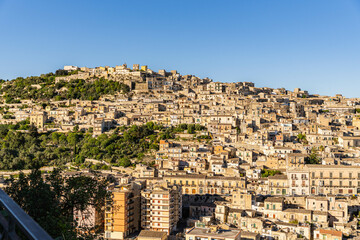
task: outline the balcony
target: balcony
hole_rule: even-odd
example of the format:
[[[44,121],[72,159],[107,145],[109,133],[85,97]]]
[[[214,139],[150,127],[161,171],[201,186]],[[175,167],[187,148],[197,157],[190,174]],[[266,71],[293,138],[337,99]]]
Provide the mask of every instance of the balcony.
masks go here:
[[[3,229],[0,235],[0,239],[21,239],[17,234],[15,230],[19,230],[27,239],[38,240],[50,240],[52,239],[30,216],[25,213],[23,209],[19,207],[19,205],[12,200],[1,188],[0,191],[0,204],[3,210],[7,213],[8,217],[4,217],[1,213],[0,216],[0,224]]]

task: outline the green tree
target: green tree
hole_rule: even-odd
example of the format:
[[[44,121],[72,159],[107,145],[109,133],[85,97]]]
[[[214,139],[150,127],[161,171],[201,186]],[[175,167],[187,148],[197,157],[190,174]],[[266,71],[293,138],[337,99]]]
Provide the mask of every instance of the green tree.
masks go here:
[[[98,180],[95,178],[80,175],[67,178],[63,177],[59,170],[54,170],[45,180],[41,175],[40,170],[34,170],[28,175],[20,174],[18,180],[12,179],[9,186],[6,191],[20,206],[26,212],[46,231],[54,238],[65,239],[96,239],[102,226],[96,226],[92,229],[83,229],[88,233],[83,236],[78,236],[76,230],[77,224],[74,220],[73,215],[73,210],[85,212],[89,207],[93,206],[97,211],[101,211],[108,196],[106,189],[108,182],[105,180]]]
[[[130,158],[124,157],[119,160],[119,165],[125,167],[127,167],[131,165],[131,161],[128,159]]]
[[[311,151],[308,157],[304,159],[307,164],[319,164],[321,163],[321,159],[319,158],[318,153],[315,147],[314,146],[311,150]]]
[[[271,176],[280,175],[281,173],[281,171],[277,170],[262,169],[261,172],[261,176],[263,177],[267,177]]]
[[[192,124],[188,124],[187,129],[187,133],[190,134],[194,134],[195,132],[195,126]]]
[[[297,136],[298,141],[304,144],[307,144],[308,142],[306,138],[306,135],[301,133],[300,132]]]

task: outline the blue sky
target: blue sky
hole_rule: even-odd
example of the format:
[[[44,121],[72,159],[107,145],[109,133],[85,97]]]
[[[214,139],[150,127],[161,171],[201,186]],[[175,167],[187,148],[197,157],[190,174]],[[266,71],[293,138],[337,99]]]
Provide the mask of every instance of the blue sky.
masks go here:
[[[314,93],[329,95],[340,93],[349,97],[360,97],[358,90],[360,86],[360,1],[346,0],[253,0],[216,1],[206,0],[128,1],[54,0],[0,0],[0,78],[11,79],[20,76],[38,75],[42,73],[52,72],[66,65],[89,66],[115,66],[125,62],[131,66],[135,63],[147,65],[152,69],[178,70],[181,74],[192,74],[202,77],[209,77],[216,81],[232,82],[237,81],[252,81],[258,86],[294,88],[299,87]]]

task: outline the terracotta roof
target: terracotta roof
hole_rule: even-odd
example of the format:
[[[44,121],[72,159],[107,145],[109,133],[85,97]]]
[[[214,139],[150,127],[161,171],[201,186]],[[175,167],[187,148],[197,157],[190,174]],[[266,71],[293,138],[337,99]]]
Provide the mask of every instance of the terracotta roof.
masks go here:
[[[342,237],[342,232],[340,231],[332,230],[324,229],[320,229],[320,234],[329,234],[335,236]]]

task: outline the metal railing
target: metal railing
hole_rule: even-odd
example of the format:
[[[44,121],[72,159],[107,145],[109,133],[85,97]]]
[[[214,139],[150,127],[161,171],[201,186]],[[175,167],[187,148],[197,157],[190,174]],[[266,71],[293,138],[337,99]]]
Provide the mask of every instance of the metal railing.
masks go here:
[[[7,214],[8,216],[6,217],[0,214],[0,224],[3,229],[0,235],[0,239],[13,240],[22,239],[17,234],[18,230],[22,234],[19,234],[26,237],[26,239],[37,240],[52,240],[51,236],[41,228],[39,224],[36,222],[15,202],[0,188],[0,204],[3,209]]]

